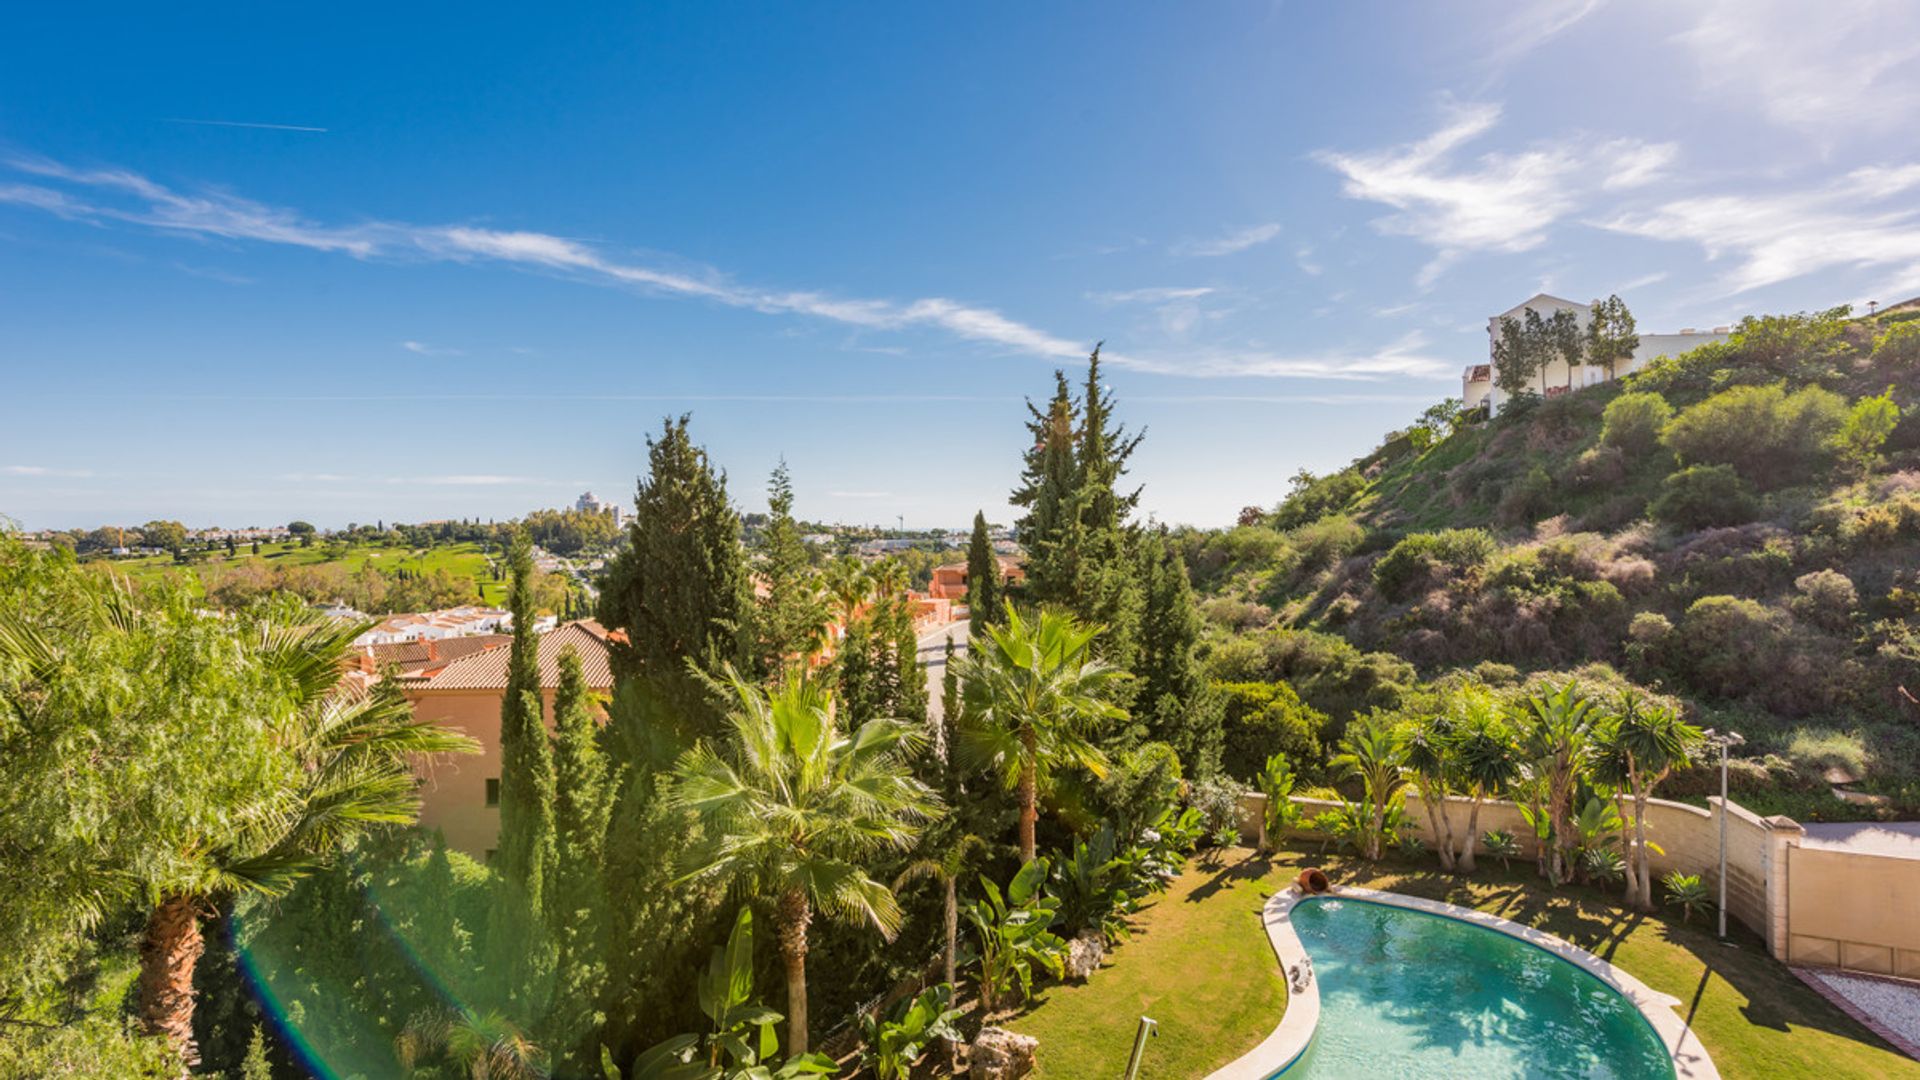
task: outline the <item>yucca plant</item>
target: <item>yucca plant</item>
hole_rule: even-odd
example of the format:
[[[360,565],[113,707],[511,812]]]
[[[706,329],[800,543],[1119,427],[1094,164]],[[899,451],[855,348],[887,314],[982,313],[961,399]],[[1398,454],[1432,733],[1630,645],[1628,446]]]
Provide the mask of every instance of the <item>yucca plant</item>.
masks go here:
[[[1667,904],[1682,909],[1683,921],[1690,922],[1695,913],[1704,913],[1713,907],[1709,888],[1698,874],[1687,874],[1670,870],[1662,879],[1662,884],[1667,894]]]
[[[1488,852],[1501,860],[1503,871],[1510,870],[1510,859],[1521,854],[1522,848],[1520,842],[1511,831],[1504,830],[1492,830],[1482,835],[1481,842]]]

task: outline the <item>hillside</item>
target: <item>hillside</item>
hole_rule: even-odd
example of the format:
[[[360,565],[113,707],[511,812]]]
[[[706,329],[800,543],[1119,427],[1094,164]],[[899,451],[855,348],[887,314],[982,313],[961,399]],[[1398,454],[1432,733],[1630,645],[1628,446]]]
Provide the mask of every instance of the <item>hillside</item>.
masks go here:
[[[1387,705],[1424,679],[1476,678],[1496,686],[1573,670],[1598,683],[1635,685],[1679,699],[1698,723],[1742,731],[1753,759],[1741,773],[1749,802],[1810,818],[1920,810],[1920,509],[1920,310],[1912,302],[1860,320],[1843,311],[1745,320],[1730,341],[1662,360],[1616,382],[1514,405],[1494,419],[1435,411],[1338,474],[1296,477],[1294,491],[1275,509],[1228,532],[1185,536],[1187,557],[1211,624],[1210,660],[1220,680],[1287,679],[1338,728],[1355,709]],[[1878,805],[1847,806],[1826,793],[1830,781],[1852,781]]]

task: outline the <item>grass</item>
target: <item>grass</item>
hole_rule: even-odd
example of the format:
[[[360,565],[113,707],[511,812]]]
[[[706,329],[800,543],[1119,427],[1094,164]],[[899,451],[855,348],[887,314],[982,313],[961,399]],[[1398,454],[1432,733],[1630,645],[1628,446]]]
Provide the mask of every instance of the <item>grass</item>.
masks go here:
[[[1673,995],[1726,1079],[1801,1076],[1920,1079],[1920,1063],[1905,1057],[1814,993],[1766,953],[1763,942],[1736,926],[1731,947],[1714,939],[1711,927],[1625,911],[1595,890],[1575,887],[1552,892],[1536,882],[1529,867],[1506,872],[1485,864],[1473,880],[1461,880],[1419,863],[1388,860],[1374,866],[1353,858],[1283,851],[1269,858],[1236,849],[1216,869],[1192,864],[1167,894],[1137,917],[1138,930],[1085,985],[1051,987],[1005,1027],[1040,1038],[1039,1072],[1048,1078],[1109,1078],[1123,1074],[1137,1017],[1144,1012],[1160,1022],[1160,1037],[1150,1042],[1140,1076],[1151,1078],[1201,1077],[1256,1045],[1279,1023],[1285,988],[1257,915],[1264,899],[1290,882],[1304,865],[1322,866],[1336,882],[1385,889],[1481,909],[1560,936],[1624,968],[1656,990]]]
[[[1266,1036],[1285,1009],[1286,986],[1257,914],[1270,890],[1262,863],[1241,859],[1213,869],[1195,862],[1137,918],[1135,931],[1086,984],[1049,986],[1037,993],[1032,1007],[1003,1026],[1039,1038],[1037,1074],[1050,1078],[1096,1077],[1111,1080],[1124,1074],[1140,1015],[1150,1015],[1158,1024],[1158,1035],[1147,1044],[1141,1077],[1201,1077],[1234,1058]]]

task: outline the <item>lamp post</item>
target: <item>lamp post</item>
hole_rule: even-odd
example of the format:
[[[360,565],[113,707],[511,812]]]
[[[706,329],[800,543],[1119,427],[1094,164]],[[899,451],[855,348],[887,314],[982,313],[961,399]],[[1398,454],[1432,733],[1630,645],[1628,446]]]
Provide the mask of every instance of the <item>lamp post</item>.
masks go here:
[[[1726,902],[1727,880],[1728,758],[1730,748],[1744,744],[1744,737],[1736,732],[1719,732],[1710,728],[1703,733],[1709,745],[1719,748],[1720,757],[1719,860],[1718,883],[1718,936],[1723,942],[1727,932],[1727,919]]]

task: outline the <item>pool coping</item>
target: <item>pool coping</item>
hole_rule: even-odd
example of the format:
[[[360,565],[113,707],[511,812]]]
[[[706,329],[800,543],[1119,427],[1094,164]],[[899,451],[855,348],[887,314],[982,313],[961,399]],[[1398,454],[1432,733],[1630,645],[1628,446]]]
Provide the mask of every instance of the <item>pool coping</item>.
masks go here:
[[[1319,896],[1352,899],[1415,910],[1477,925],[1527,942],[1580,967],[1631,1001],[1656,1033],[1671,1056],[1676,1080],[1719,1080],[1720,1075],[1703,1045],[1676,1009],[1683,1004],[1678,998],[1658,992],[1618,967],[1555,935],[1481,911],[1413,896],[1349,886],[1335,886]],[[1288,985],[1288,1004],[1279,1025],[1256,1048],[1211,1074],[1207,1080],[1263,1080],[1295,1062],[1307,1050],[1319,1021],[1321,1007],[1317,978],[1312,977],[1309,957],[1291,922],[1291,909],[1308,897],[1294,884],[1268,898],[1261,915],[1270,942]],[[1310,972],[1304,986],[1296,989],[1298,971]]]

